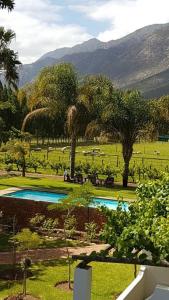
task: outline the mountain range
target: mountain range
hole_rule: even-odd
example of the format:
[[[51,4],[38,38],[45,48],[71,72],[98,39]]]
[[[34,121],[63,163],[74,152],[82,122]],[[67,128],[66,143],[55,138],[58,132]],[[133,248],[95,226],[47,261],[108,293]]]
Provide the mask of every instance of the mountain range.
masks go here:
[[[97,39],[91,39],[81,44],[75,46],[71,48],[67,47],[54,50],[45,54],[32,64],[26,64],[21,66],[19,71],[20,83],[20,87],[29,82],[33,81],[42,68],[63,62],[69,62],[73,64],[81,75],[94,74],[103,74],[108,76],[113,82],[116,87],[123,88],[136,88],[140,90],[146,98],[158,97],[164,94],[169,94],[169,23],[165,24],[157,24],[144,27],[122,38],[116,40],[112,40],[108,42],[102,42]]]

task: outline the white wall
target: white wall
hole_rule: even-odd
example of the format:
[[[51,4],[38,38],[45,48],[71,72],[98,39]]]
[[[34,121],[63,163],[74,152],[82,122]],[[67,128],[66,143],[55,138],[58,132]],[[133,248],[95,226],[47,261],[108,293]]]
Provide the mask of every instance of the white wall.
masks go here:
[[[152,294],[157,284],[169,286],[169,268],[159,267],[142,266],[138,275],[136,278],[126,289],[118,298],[117,300],[142,300],[146,298]]]

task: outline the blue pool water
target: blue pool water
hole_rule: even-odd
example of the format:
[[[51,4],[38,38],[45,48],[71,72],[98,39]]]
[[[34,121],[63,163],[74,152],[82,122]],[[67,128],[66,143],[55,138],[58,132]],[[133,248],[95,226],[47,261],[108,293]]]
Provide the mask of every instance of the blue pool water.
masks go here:
[[[22,190],[18,191],[4,195],[4,196],[14,198],[24,199],[27,200],[40,201],[44,202],[57,203],[61,201],[59,200],[66,198],[66,194],[60,193],[56,193],[43,191],[29,190]],[[118,201],[101,198],[94,198],[95,205],[91,205],[96,207],[99,206],[106,206],[107,208],[115,210],[116,209],[118,205]],[[127,202],[123,202],[123,208],[127,210],[128,208],[128,204]]]

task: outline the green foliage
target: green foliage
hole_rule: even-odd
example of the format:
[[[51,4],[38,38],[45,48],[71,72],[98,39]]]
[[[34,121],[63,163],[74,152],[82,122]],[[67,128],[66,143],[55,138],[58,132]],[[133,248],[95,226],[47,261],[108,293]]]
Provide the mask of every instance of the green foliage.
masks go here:
[[[87,182],[82,185],[81,185],[79,189],[73,191],[74,195],[72,193],[71,197],[75,199],[81,203],[81,205],[87,207],[93,203],[93,195],[94,197],[93,190],[93,185],[91,183]]]
[[[30,222],[31,226],[37,229],[38,227],[38,230],[46,231],[50,234],[54,232],[56,229],[58,225],[58,219],[46,218],[45,215],[44,215],[37,213],[34,217],[30,219]]]
[[[71,191],[65,199],[61,199],[60,203],[48,205],[50,210],[54,209],[57,209],[68,210],[70,214],[76,207],[78,207],[82,206],[87,207],[93,203],[93,198],[94,194],[93,192],[93,188],[92,184],[87,182],[88,183],[85,183],[79,187],[74,188],[73,191]]]
[[[42,226],[42,230],[44,230],[48,232],[50,234],[55,231],[58,225],[58,219],[46,218],[48,219],[44,220]]]
[[[14,155],[15,159],[19,159],[24,160],[26,155],[29,153],[29,144],[28,144],[24,142],[22,142],[18,140],[12,140],[10,141],[6,144],[9,154]]]
[[[111,98],[109,103],[104,110],[102,116],[102,121],[107,132],[115,131],[119,135],[122,145],[122,149],[124,161],[123,184],[123,186],[127,186],[128,182],[129,170],[129,163],[132,156],[133,150],[133,144],[135,143],[140,131],[145,125],[149,120],[149,106],[148,101],[142,98],[141,94],[137,91],[131,91],[123,92],[119,91],[115,96]]]
[[[42,224],[45,219],[45,215],[44,215],[37,213],[38,214],[34,214],[36,215],[30,219],[30,222],[31,226],[36,227],[42,226]]]
[[[110,243],[116,248],[116,255],[130,257],[134,248],[139,252],[142,250],[146,250],[151,252],[152,258],[155,261],[162,260],[164,259],[169,261],[169,232],[168,228],[169,220],[169,176],[164,176],[162,180],[152,181],[140,185],[137,190],[138,199],[134,203],[130,204],[128,213],[126,212],[126,219],[122,218],[121,212],[115,211],[116,219],[113,212],[104,211],[108,219],[107,223],[104,228],[103,234],[103,238]]]
[[[152,121],[157,131],[161,133],[159,134],[169,134],[169,96],[167,95],[166,95],[157,100],[153,100],[151,103],[151,109]]]
[[[110,99],[111,98],[114,91],[114,89],[112,83],[106,76],[100,75],[93,75],[91,76],[86,76],[83,81],[81,86],[80,87],[80,99],[85,103],[87,107],[90,112],[91,118],[91,120],[98,119],[100,119],[100,117],[102,113],[105,108],[105,105],[109,103]]]
[[[95,239],[97,235],[97,231],[98,227],[96,223],[92,222],[88,223],[85,223],[85,227],[86,237],[87,241],[91,241],[90,242],[94,240]]]
[[[7,164],[7,166],[5,168],[6,171],[9,172],[13,170],[13,165],[11,164]]]
[[[0,9],[6,9],[6,7],[9,11],[13,10],[14,6],[14,1],[12,0],[0,0]]]
[[[39,165],[39,161],[35,158],[34,157],[30,157],[27,161],[27,167],[29,168],[33,168],[35,172],[36,173],[38,169]]]
[[[42,242],[42,241],[38,234],[34,232],[32,232],[27,228],[25,228],[21,230],[22,231],[18,233],[11,239],[18,245],[18,249],[21,250],[27,250],[34,249],[38,248],[38,247]]]
[[[16,83],[18,79],[18,72],[17,68],[20,63],[18,59],[17,53],[16,53],[8,47],[12,41],[15,37],[14,31],[10,30],[5,30],[4,27],[0,27],[0,70],[4,70],[5,80],[7,81],[8,85],[15,88],[16,90],[17,86]],[[10,9],[14,8],[13,7],[12,1],[5,1],[0,0],[0,8],[4,8],[8,7]]]
[[[38,159],[38,162],[40,166],[43,170],[47,170],[46,169],[48,166],[49,165],[48,162],[43,159]]]
[[[123,209],[122,203],[119,202],[118,206],[116,210],[110,210],[105,207],[102,207],[101,209],[107,220],[104,226],[102,232],[101,230],[100,236],[101,240],[103,240],[107,243],[109,243],[114,246],[116,245],[118,239],[122,233],[125,227],[126,227],[130,224],[129,213]]]
[[[73,66],[70,64],[66,63],[62,63],[62,64],[51,66],[53,67],[48,67],[43,70],[40,75],[38,79],[38,89],[39,95],[46,99],[54,100],[56,105],[58,105],[58,109],[68,108],[67,107],[67,106],[73,104],[74,99],[76,99],[77,93],[77,76]],[[56,109],[55,105],[54,109]]]
[[[62,169],[62,165],[59,163],[57,163],[53,161],[54,162],[50,162],[50,166],[52,170],[54,170],[57,175],[58,173],[60,168],[61,169]]]
[[[25,176],[26,164],[26,156],[29,152],[29,144],[16,140],[12,140],[7,143],[7,147],[10,155],[12,155],[15,160],[17,165],[22,167],[22,174],[23,178]]]
[[[64,231],[67,239],[68,238],[72,238],[74,234],[75,234],[77,221],[75,216],[73,215],[69,216],[68,215],[65,219],[64,224]]]

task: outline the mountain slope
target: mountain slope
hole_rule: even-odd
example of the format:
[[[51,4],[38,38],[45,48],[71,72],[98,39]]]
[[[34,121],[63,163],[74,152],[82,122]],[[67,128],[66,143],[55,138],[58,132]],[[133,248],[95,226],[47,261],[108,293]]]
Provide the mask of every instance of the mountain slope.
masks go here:
[[[62,62],[68,62],[73,63],[81,75],[102,73],[110,77],[116,86],[123,88],[130,87],[140,88],[145,93],[151,94],[151,90],[154,96],[159,85],[158,95],[164,92],[168,94],[167,81],[169,78],[169,72],[167,71],[169,68],[169,24],[165,24],[163,25],[153,25],[145,27],[134,32],[123,38],[103,43],[95,39],[90,40],[80,45],[70,48],[59,49],[48,53],[42,57],[36,62],[30,65],[26,65],[22,67],[20,84],[22,85],[28,81],[31,81],[38,73],[42,67]],[[161,76],[164,77],[163,84],[160,80]]]
[[[169,94],[169,69],[149,77],[132,85],[127,86],[125,87],[129,89],[132,88],[139,89],[146,98],[152,98],[159,97],[166,94]]]
[[[46,58],[46,57],[50,57],[55,59],[59,59],[64,56],[82,52],[92,52],[98,49],[103,48],[106,46],[106,43],[102,42],[95,38],[93,38],[81,44],[76,45],[71,48],[72,47],[68,47],[57,49],[53,51],[47,53],[42,56],[39,60],[42,60]]]
[[[86,52],[91,52],[101,48],[105,48],[105,43],[102,42],[96,39],[92,39],[90,40],[85,42],[81,44],[75,46],[71,48],[67,47],[54,50],[45,54],[35,62],[31,64],[26,64],[21,66],[19,72],[20,82],[20,86],[24,85],[26,83],[31,81],[37,76],[41,69],[47,66],[49,66],[56,63],[56,60],[60,59],[66,55],[70,55],[75,53]]]

